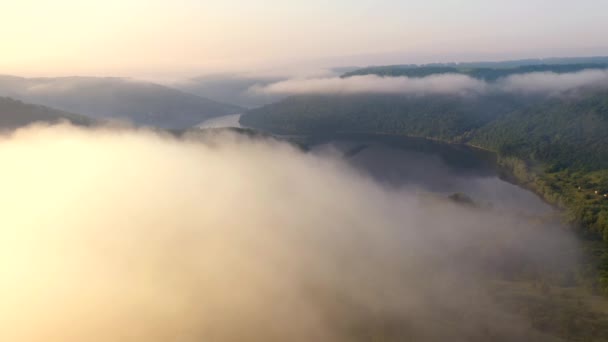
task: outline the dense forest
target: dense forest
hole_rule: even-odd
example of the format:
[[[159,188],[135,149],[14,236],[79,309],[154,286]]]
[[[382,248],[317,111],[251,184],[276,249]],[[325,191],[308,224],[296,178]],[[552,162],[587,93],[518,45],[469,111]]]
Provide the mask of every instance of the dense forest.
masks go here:
[[[596,66],[608,65],[608,57],[602,56],[597,56],[593,57],[572,57],[532,58],[515,60],[499,61],[457,62],[439,63],[417,64],[402,64],[386,66],[378,66],[363,68],[348,68],[342,71],[347,77],[351,71],[360,74],[372,70],[373,68],[380,69],[392,68],[411,69],[426,67],[450,67],[460,69],[492,68],[493,69],[508,69],[517,68],[523,66],[533,66],[550,65],[554,66],[580,64],[587,64]],[[336,67],[334,70],[339,71]]]
[[[506,94],[498,94],[483,96],[436,95],[422,96],[394,95],[373,94],[369,95],[310,95],[290,97],[278,103],[249,111],[241,120],[244,125],[263,128],[276,132],[290,133],[348,132],[378,132],[430,137],[452,141],[459,141],[466,138],[470,132],[491,122],[498,115],[504,115],[539,100],[533,97],[523,97]]]
[[[594,171],[608,168],[608,91],[584,93],[547,98],[499,93],[479,96],[441,95],[413,96],[403,95],[319,95],[294,96],[275,104],[249,111],[240,121],[245,125],[285,134],[309,134],[343,132],[369,132],[415,136],[442,140],[454,143],[466,143],[498,152],[501,156],[513,156],[546,164],[550,169],[555,171],[567,168],[577,170]]]
[[[556,96],[538,96],[504,93],[490,93],[473,96],[449,95],[426,95],[422,96],[391,94],[327,95],[307,95],[293,96],[280,102],[250,111],[240,119],[243,125],[282,134],[372,133],[406,135],[474,146],[495,152],[506,177],[536,192],[549,202],[563,209],[567,221],[579,229],[580,234],[591,243],[598,281],[594,286],[608,295],[608,134],[608,89],[579,89]],[[554,72],[564,72],[585,69],[585,64],[572,65],[530,66],[496,69],[489,72],[484,68],[469,70],[467,74],[486,79],[533,70],[550,70]],[[431,72],[443,72],[452,66],[433,66],[418,68],[379,68],[378,75],[398,75],[421,76]],[[370,68],[345,75],[367,74]]]
[[[400,76],[415,77],[423,77],[436,74],[444,74],[451,73],[460,74],[487,81],[495,81],[501,78],[513,75],[535,72],[569,73],[592,69],[604,69],[608,68],[608,60],[574,64],[545,64],[523,65],[512,67],[503,67],[499,68],[487,66],[476,66],[476,64],[435,64],[419,66],[404,65],[369,67],[348,72],[341,76],[344,78],[355,76],[372,75],[396,77]]]

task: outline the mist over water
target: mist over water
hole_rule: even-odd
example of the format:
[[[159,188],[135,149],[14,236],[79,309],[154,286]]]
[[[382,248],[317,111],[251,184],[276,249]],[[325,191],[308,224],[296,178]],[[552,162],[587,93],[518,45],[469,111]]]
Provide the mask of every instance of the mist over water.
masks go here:
[[[607,88],[608,84],[608,71],[604,69],[589,69],[580,71],[559,74],[554,72],[532,72],[512,75],[500,78],[494,82],[486,81],[465,75],[451,73],[439,74],[434,74],[422,77],[363,75],[346,77],[304,78],[296,78],[279,81],[275,83],[253,86],[248,90],[253,93],[294,95],[313,94],[396,94],[423,95],[481,95],[491,93],[507,93],[556,95],[569,90],[586,87]]]
[[[350,165],[368,175],[379,183],[389,188],[405,188],[410,191],[442,194],[446,196],[455,193],[465,193],[481,204],[494,207],[501,210],[507,210],[523,214],[536,215],[548,215],[556,211],[533,193],[498,178],[494,154],[469,148],[415,138],[393,136],[344,134],[335,136],[331,141],[318,144],[313,149],[317,154],[341,154]]]
[[[233,114],[231,115],[225,115],[205,120],[196,127],[199,128],[226,128],[233,127],[240,128],[241,126],[239,122],[241,114]]]
[[[0,302],[0,340],[26,342],[129,341],[366,341],[375,339],[429,341],[543,340],[544,335],[531,329],[522,316],[501,304],[492,291],[494,282],[510,280],[521,272],[559,272],[576,262],[576,243],[569,233],[551,224],[538,223],[503,210],[462,205],[403,186],[389,186],[371,172],[353,166],[365,162],[375,147],[363,150],[349,160],[332,153],[306,153],[290,145],[270,139],[253,139],[227,133],[193,133],[180,137],[144,130],[105,128],[84,129],[61,125],[30,127],[0,138],[0,162],[3,166],[0,190]],[[425,175],[446,183],[447,172]]]

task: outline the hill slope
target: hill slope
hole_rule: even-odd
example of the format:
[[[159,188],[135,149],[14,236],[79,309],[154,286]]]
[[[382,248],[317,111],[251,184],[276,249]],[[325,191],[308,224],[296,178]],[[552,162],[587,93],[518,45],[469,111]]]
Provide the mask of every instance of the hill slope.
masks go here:
[[[547,201],[565,209],[565,219],[579,227],[581,234],[592,240],[604,240],[604,246],[595,252],[599,282],[598,287],[608,294],[608,134],[608,89],[579,89],[556,97],[491,96],[467,97],[436,95],[432,96],[356,95],[295,96],[278,103],[250,111],[241,117],[241,123],[246,126],[284,134],[347,133],[384,133],[423,137],[448,142],[469,144],[496,152],[500,163],[508,176],[542,196]]]
[[[241,117],[241,123],[245,126],[286,134],[304,134],[349,132],[397,134],[435,139],[455,143],[466,143],[494,151],[505,157],[514,157],[541,163],[554,170],[570,169],[588,172],[608,169],[608,90],[579,89],[557,97],[527,96],[508,94],[500,94],[473,96],[443,95],[416,96],[384,95],[326,95],[294,96],[278,103],[250,111]]]
[[[465,141],[472,131],[492,121],[497,117],[540,101],[538,97],[525,97],[508,94],[493,94],[481,96],[441,95],[412,96],[389,94],[367,94],[363,95],[316,95],[294,96],[277,103],[249,111],[241,119],[242,125],[291,134],[303,133],[362,132],[372,132],[410,135],[455,141]]]
[[[128,120],[136,124],[179,129],[193,126],[211,117],[241,112],[240,107],[214,101],[167,87],[151,83],[134,81],[118,78],[71,77],[59,78],[23,78],[8,76],[0,76],[0,96],[9,96],[27,102],[48,106],[66,111],[81,113],[95,118],[104,119],[111,118]]]
[[[0,97],[0,129],[12,129],[24,126],[36,122],[42,122],[53,123],[65,120],[77,125],[90,125],[94,121],[84,116],[74,114],[60,111],[46,107],[37,105],[27,104],[20,101],[4,97]]]
[[[513,155],[521,158],[538,160],[552,165],[558,168],[569,168],[591,170],[608,169],[608,100],[608,91],[602,91],[581,97],[577,96],[551,99],[543,103],[519,110],[500,117],[480,129],[475,133],[470,142],[476,145],[495,150],[504,155]]]
[[[284,96],[259,93],[249,91],[250,88],[257,85],[266,85],[286,79],[279,77],[264,77],[244,76],[236,74],[218,74],[193,78],[184,83],[176,85],[177,89],[199,96],[214,99],[219,101],[233,103],[239,106],[247,108],[254,108],[274,102],[284,98]]]
[[[452,73],[466,75],[478,79],[489,81],[494,81],[501,78],[524,73],[537,72],[567,73],[593,69],[604,69],[608,68],[608,57],[597,57],[595,58],[575,58],[562,60],[558,59],[536,60],[509,61],[503,62],[469,63],[428,64],[424,65],[399,65],[377,66],[368,67],[355,70],[346,73],[341,77],[346,77],[366,75],[371,75],[395,77],[401,76],[414,77],[424,77],[430,75]]]

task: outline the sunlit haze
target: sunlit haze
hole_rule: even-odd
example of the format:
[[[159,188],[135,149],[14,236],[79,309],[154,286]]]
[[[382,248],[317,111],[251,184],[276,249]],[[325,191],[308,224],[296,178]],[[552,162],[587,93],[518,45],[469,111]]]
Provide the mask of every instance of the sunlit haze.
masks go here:
[[[0,342],[521,342],[608,341],[608,0],[0,0]]]
[[[0,57],[0,74],[14,74],[26,76],[91,75],[111,75],[163,79],[174,79],[221,71],[262,71],[296,65],[305,68],[356,65],[509,59],[513,58],[600,55],[608,54],[608,44],[605,39],[608,23],[605,19],[608,3],[601,0],[566,1],[562,0],[516,0],[512,1],[482,0],[409,1],[387,0],[311,0],[307,1],[275,0],[198,1],[192,0],[109,0],[105,1],[67,0],[47,1],[22,0],[3,2],[0,6],[0,36],[2,40],[2,53]]]

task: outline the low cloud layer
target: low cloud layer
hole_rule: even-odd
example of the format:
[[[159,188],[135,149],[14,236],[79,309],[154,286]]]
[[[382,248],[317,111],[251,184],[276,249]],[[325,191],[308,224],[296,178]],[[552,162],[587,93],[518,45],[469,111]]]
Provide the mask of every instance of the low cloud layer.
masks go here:
[[[0,163],[4,166],[0,180],[0,300],[0,340],[20,342],[197,341],[361,341],[376,338],[423,341],[469,340],[541,340],[541,334],[530,330],[524,318],[507,310],[496,302],[485,279],[503,278],[523,265],[529,270],[556,270],[574,260],[564,252],[576,248],[567,234],[503,213],[462,206],[431,196],[420,196],[406,190],[386,189],[334,157],[309,155],[286,144],[268,140],[255,140],[228,134],[178,138],[147,131],[73,128],[69,126],[30,127],[0,138]]]
[[[555,94],[575,89],[587,87],[608,87],[608,70],[584,70],[579,72],[569,73],[538,72],[515,75],[499,80],[497,86],[500,90],[509,92],[530,93],[544,93]]]
[[[295,79],[279,82],[262,87],[255,87],[250,90],[255,92],[285,94],[313,94],[317,93],[326,94],[388,93],[426,94],[477,93],[482,91],[487,87],[485,83],[467,76],[455,74],[447,74],[443,75],[436,75],[420,78],[398,77],[382,77],[374,75],[356,76],[345,78],[336,77],[313,79]]]
[[[292,95],[305,94],[355,94],[372,93],[425,95],[426,94],[456,94],[461,95],[480,94],[490,92],[510,92],[536,94],[547,94],[551,95],[570,90],[585,87],[608,86],[608,70],[584,70],[579,72],[569,73],[538,72],[514,75],[503,78],[495,82],[488,82],[464,75],[458,74],[441,74],[417,78],[409,77],[383,77],[374,75],[356,76],[345,78],[336,77],[324,78],[291,79],[267,85],[251,87],[250,91],[256,93]]]

